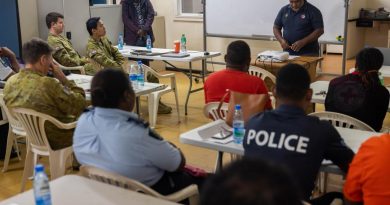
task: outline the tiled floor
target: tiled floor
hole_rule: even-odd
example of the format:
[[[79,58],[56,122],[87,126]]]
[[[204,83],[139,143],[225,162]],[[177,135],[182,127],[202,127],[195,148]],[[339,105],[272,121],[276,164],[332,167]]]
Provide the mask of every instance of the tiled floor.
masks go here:
[[[179,100],[181,116],[180,117],[180,123],[177,122],[177,114],[173,108],[172,114],[158,116],[157,121],[156,131],[162,135],[166,139],[174,143],[183,151],[188,163],[200,167],[209,171],[213,170],[216,158],[216,152],[205,149],[179,143],[179,134],[209,122],[203,115],[204,96],[203,91],[194,93],[190,96],[189,111],[187,116],[184,115],[184,107],[185,97],[188,87],[188,80],[183,73],[177,73],[177,81],[179,93]],[[23,163],[18,161],[17,159],[13,159],[11,162],[9,171],[5,173],[0,172],[0,200],[4,199],[19,193],[20,187],[20,181],[23,169]],[[330,56],[325,56],[325,59],[322,71],[326,73],[341,73],[341,59],[341,55],[332,55]],[[172,107],[175,108],[174,97],[173,93],[171,94],[167,94],[162,97],[162,101]],[[147,110],[147,103],[144,97],[141,101],[141,115],[144,119],[148,119]],[[339,178],[335,177],[331,177],[330,182],[337,185],[336,186],[332,186],[328,189],[338,189],[341,187],[338,185]],[[327,76],[319,76],[318,79],[327,80],[334,78]],[[353,67],[354,61],[348,61],[347,68]],[[388,114],[384,125],[389,125],[389,116]],[[317,106],[316,110],[323,110],[323,106]],[[228,156],[225,156],[225,162],[230,161]],[[193,85],[196,87],[201,87],[202,83]],[[31,184],[29,181],[27,189],[31,188]],[[47,165],[47,160],[43,159],[43,163]],[[2,167],[2,161],[0,161],[0,167]]]

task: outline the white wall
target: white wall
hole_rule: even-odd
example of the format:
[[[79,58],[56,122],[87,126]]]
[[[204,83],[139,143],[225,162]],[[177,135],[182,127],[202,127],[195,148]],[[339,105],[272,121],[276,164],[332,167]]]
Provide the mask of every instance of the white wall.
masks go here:
[[[21,35],[22,39],[22,43],[24,43],[34,37],[39,37],[38,25],[37,4],[37,0],[18,0],[19,11],[20,19]]]

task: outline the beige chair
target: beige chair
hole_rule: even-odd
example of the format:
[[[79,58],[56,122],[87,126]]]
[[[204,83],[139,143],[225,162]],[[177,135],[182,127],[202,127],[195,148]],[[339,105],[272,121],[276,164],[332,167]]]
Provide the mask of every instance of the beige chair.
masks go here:
[[[218,113],[218,110],[217,110],[220,103],[218,102],[210,102],[205,105],[203,109],[203,113],[205,117],[210,119],[214,121],[221,119],[220,117],[221,115],[223,120],[224,119],[225,119],[227,115],[228,109],[228,103],[223,103],[220,110],[220,113]]]
[[[53,117],[30,109],[20,108],[12,108],[11,111],[21,123],[25,129],[27,134],[27,152],[23,174],[22,180],[21,191],[24,191],[26,181],[28,177],[32,176],[34,167],[38,159],[38,156],[48,156],[49,158],[51,178],[52,180],[64,175],[65,174],[66,160],[70,157],[73,152],[72,146],[67,147],[59,150],[52,150],[47,138],[45,130],[45,123],[49,122],[61,129],[72,129],[76,127],[76,122],[69,123],[65,124],[59,121]]]
[[[59,63],[53,58],[53,61],[59,65],[59,67],[63,70],[74,71],[78,71],[81,73],[79,74],[85,75],[85,70],[83,66],[78,66],[70,67],[64,66]]]
[[[267,78],[271,80],[274,85],[276,84],[276,79],[275,75],[274,75],[270,72],[262,68],[254,66],[250,66],[248,71],[250,75],[256,76],[260,78],[265,82],[265,81]],[[275,108],[276,101],[274,96],[273,95],[272,91],[269,90],[268,94],[269,94],[271,101],[273,107]]]
[[[11,114],[5,103],[3,99],[3,95],[0,95],[0,105],[2,109],[2,114],[3,120],[0,121],[2,123],[5,121],[9,123],[9,127],[7,139],[7,143],[6,152],[4,160],[4,163],[2,171],[5,172],[9,169],[8,168],[11,152],[13,146],[18,156],[19,160],[21,160],[18,144],[17,140],[20,138],[24,138],[26,137],[26,133],[21,123],[17,120],[13,114]]]
[[[144,75],[146,80],[147,78],[148,73],[150,73],[160,79],[165,78],[171,79],[170,80],[170,85],[165,88],[165,89],[153,92],[149,94],[148,95],[148,103],[149,119],[150,127],[153,128],[155,127],[157,118],[158,106],[160,99],[162,95],[171,92],[173,92],[175,96],[177,114],[178,118],[178,122],[180,122],[180,115],[178,97],[178,93],[176,83],[176,77],[174,73],[164,74],[160,74],[148,66],[144,65],[142,65],[144,69]]]
[[[341,127],[366,131],[370,131],[375,132],[375,130],[365,123],[355,118],[339,113],[334,112],[330,112],[324,111],[326,112],[319,112],[311,113],[308,115],[318,117],[319,119],[328,121],[335,127]],[[319,185],[320,184],[321,185],[321,172],[323,173],[324,177],[323,181],[323,185],[324,186],[320,186],[321,191],[326,192],[327,188],[327,184],[328,174],[330,173],[340,175],[344,175],[344,173],[334,165],[332,164],[323,164],[320,169]]]
[[[143,193],[149,195],[162,199],[175,202],[179,202],[186,199],[189,199],[191,205],[197,205],[199,196],[198,191],[197,185],[191,185],[179,191],[169,195],[164,196],[158,193],[152,189],[141,183],[124,176],[103,170],[95,167],[82,165],[80,169],[80,174],[85,177],[91,179],[126,189],[134,191]]]

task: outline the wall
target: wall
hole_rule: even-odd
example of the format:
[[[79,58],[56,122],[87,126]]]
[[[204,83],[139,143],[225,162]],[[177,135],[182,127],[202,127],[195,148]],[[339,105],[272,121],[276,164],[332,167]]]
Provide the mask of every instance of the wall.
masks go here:
[[[21,31],[22,43],[24,43],[34,37],[39,37],[38,25],[37,4],[37,0],[18,0],[19,10]]]

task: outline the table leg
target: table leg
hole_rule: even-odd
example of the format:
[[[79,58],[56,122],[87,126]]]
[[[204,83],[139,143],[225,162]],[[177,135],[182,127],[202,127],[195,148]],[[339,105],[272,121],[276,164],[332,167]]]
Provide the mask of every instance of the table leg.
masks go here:
[[[217,156],[215,169],[215,173],[220,172],[218,171],[222,170],[223,158],[223,152],[219,151],[218,150]]]
[[[139,116],[140,114],[140,100],[138,95],[136,98],[135,104],[136,102],[136,112]]]

